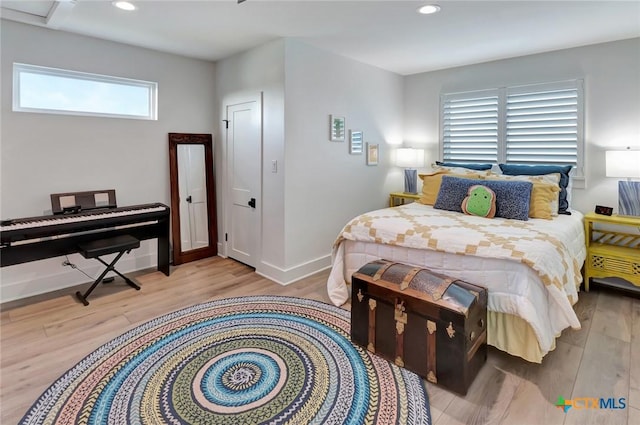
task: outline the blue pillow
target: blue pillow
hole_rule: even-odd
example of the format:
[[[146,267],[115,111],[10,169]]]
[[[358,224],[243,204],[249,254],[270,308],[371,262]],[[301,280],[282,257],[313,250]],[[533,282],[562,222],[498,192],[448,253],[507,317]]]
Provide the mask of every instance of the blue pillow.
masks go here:
[[[569,174],[572,168],[571,165],[564,166],[562,165],[537,165],[515,164],[499,164],[499,165],[504,175],[543,175],[547,174],[560,173],[560,180],[559,184],[560,188],[558,214],[572,215],[570,211],[569,212],[568,193],[567,189],[570,179]]]
[[[496,217],[526,221],[529,217],[529,212],[531,192],[533,185],[531,182],[523,181],[510,181],[488,180],[468,179],[445,175],[444,174],[436,201],[433,207],[437,209],[441,209],[451,211],[462,212],[461,206],[464,199],[467,195],[469,187],[477,184],[485,186],[493,190],[496,196]]]
[[[453,167],[457,167],[475,170],[489,170],[492,168],[492,164],[488,163],[466,163],[448,162],[444,162],[436,161],[436,165],[441,166]]]

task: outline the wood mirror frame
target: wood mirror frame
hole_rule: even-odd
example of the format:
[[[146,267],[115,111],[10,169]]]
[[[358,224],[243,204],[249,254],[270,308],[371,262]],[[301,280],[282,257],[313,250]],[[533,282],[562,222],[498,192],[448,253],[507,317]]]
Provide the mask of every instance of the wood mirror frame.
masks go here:
[[[217,255],[217,220],[215,186],[213,171],[213,157],[212,134],[169,133],[169,153],[171,200],[171,219],[173,250],[173,264],[177,265],[188,262]],[[180,198],[178,172],[178,145],[203,145],[205,153],[205,173],[207,206],[208,246],[183,251],[181,241]]]

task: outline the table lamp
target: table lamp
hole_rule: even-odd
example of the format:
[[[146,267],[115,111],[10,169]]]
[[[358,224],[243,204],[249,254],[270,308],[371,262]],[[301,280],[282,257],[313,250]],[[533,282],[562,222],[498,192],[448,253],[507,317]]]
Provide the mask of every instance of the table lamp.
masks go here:
[[[417,194],[417,172],[416,168],[424,166],[424,149],[404,148],[398,148],[396,154],[396,164],[400,167],[405,167],[404,180],[404,193]]]
[[[618,203],[618,214],[629,216],[640,216],[640,181],[631,181],[632,178],[640,179],[640,150],[632,150],[628,147],[627,150],[610,151],[606,151],[606,176],[627,178],[627,180],[620,180],[618,183]]]

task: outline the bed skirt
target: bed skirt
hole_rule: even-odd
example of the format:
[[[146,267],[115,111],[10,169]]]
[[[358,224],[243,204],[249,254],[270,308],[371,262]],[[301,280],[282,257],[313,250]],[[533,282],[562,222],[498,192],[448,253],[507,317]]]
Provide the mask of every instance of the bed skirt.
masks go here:
[[[523,319],[517,316],[506,313],[491,311],[487,311],[487,344],[493,346],[500,350],[534,363],[541,363],[545,354],[541,350],[535,333],[529,324]],[[553,344],[549,351],[555,350],[555,339]]]

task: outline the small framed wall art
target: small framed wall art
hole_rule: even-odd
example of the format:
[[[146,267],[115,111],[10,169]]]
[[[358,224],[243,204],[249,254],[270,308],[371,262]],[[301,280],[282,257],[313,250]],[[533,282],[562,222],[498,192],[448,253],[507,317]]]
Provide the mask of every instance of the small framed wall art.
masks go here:
[[[345,118],[341,116],[330,115],[330,140],[333,142],[345,142]]]
[[[367,165],[378,165],[378,158],[379,154],[378,149],[379,145],[377,144],[371,144],[367,143]]]
[[[350,130],[349,141],[349,154],[363,154],[363,132],[358,130]]]

